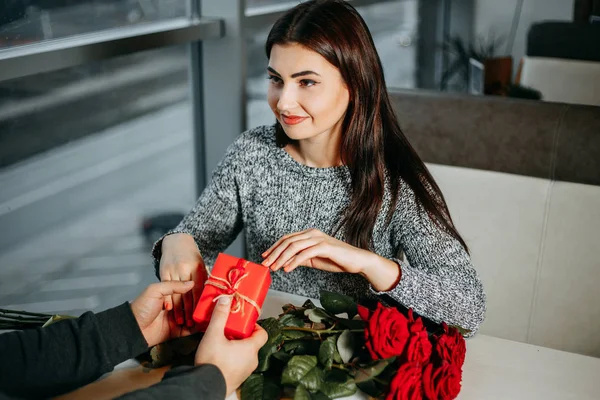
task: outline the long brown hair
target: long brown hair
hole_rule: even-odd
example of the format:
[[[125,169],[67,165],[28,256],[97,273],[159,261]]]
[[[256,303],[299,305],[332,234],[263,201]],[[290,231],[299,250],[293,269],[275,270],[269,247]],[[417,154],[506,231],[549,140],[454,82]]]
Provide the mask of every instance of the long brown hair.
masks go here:
[[[353,6],[341,0],[315,0],[304,2],[291,9],[276,22],[270,32],[266,44],[266,52],[269,59],[273,45],[296,43],[319,54],[340,71],[349,91],[350,101],[342,127],[341,160],[349,169],[351,177],[351,199],[338,228],[344,227],[346,239],[350,244],[365,249],[371,249],[374,227],[383,202],[387,173],[390,179],[392,202],[386,220],[389,225],[397,201],[402,180],[413,190],[417,202],[437,225],[459,241],[467,251],[467,246],[453,224],[447,205],[441,191],[428,170],[402,132],[388,95],[382,65],[370,33],[364,21]],[[282,147],[293,141],[285,134],[280,122],[275,122],[277,144]]]

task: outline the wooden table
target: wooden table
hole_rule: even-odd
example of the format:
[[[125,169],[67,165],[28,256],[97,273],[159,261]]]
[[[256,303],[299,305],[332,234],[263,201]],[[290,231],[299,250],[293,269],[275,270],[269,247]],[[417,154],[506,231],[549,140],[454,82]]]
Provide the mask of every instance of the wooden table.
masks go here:
[[[541,399],[548,400],[585,399],[596,400],[600,398],[600,359],[507,340],[484,335],[477,335],[467,341],[467,354],[463,372],[463,388],[458,398],[462,400],[472,400]],[[63,399],[109,399],[124,393],[149,386],[161,380],[166,368],[146,372],[133,361],[128,361],[116,367],[114,372],[95,382],[67,395],[58,398]],[[277,316],[281,311],[281,306],[287,303],[301,305],[307,298],[280,292],[270,291],[263,308],[262,317]],[[347,399],[366,399],[365,395],[357,394]],[[233,400],[237,397],[233,395],[227,400]]]

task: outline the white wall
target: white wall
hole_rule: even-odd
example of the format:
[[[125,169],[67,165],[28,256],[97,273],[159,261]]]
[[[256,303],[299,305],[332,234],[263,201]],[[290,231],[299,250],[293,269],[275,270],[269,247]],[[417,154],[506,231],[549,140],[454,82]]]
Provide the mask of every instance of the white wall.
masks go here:
[[[563,21],[571,21],[574,0],[524,0],[523,7],[512,51],[513,61],[513,75],[515,74],[521,58],[525,55],[527,36],[530,27],[533,23],[546,20]],[[481,34],[487,36],[492,29],[497,36],[504,35],[508,40],[514,13],[519,0],[475,0],[474,32],[476,36]],[[503,54],[507,43],[501,49]]]

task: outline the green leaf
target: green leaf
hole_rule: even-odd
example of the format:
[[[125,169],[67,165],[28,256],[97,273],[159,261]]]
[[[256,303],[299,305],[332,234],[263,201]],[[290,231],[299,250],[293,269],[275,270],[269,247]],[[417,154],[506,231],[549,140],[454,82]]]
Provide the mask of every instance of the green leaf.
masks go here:
[[[337,336],[331,336],[324,340],[321,344],[319,351],[319,360],[326,370],[330,370],[332,365],[334,361],[341,363],[342,361],[340,356],[337,350]]]
[[[264,372],[268,370],[270,366],[270,360],[271,356],[277,352],[277,345],[271,344],[270,345],[268,341],[258,352],[258,366],[256,370],[258,372]]]
[[[307,300],[306,300],[302,307],[305,309],[311,309],[316,308],[316,305],[309,299]]]
[[[382,360],[378,360],[361,367],[357,369],[355,374],[354,379],[356,383],[364,382],[370,380],[371,380],[383,372],[389,365],[395,361],[396,357],[392,357],[387,359]]]
[[[241,390],[241,400],[274,400],[280,398],[281,388],[274,380],[263,376],[262,374],[252,374],[243,384]]]
[[[284,339],[287,340],[294,340],[308,338],[312,338],[312,335],[313,336],[311,332],[295,330],[284,330],[282,333]]]
[[[285,314],[286,313],[294,311],[297,307],[294,305],[290,303],[287,303],[282,306],[282,309]]]
[[[317,340],[311,339],[301,339],[299,340],[294,340],[286,341],[283,345],[281,349],[282,350],[293,355],[312,355],[317,356],[319,351],[321,341]]]
[[[342,359],[343,363],[348,363],[352,357],[354,353],[354,338],[352,334],[349,330],[344,330],[337,340],[337,349]]]
[[[312,340],[294,340],[292,341],[288,341],[283,344],[282,350],[287,353],[294,355],[302,355],[306,354],[310,352],[311,344]]]
[[[362,319],[348,319],[342,318],[337,320],[337,322],[340,327],[351,330],[364,329],[366,324]]]
[[[286,315],[291,315],[299,318],[303,320],[304,318],[304,311],[307,309],[303,307],[298,307],[291,304],[287,304],[282,307],[284,314],[280,315],[280,318],[282,318]]]
[[[287,353],[283,351],[279,351],[277,352],[272,354],[272,357],[277,359],[283,362],[283,363],[287,363],[292,357],[292,355]]]
[[[346,372],[339,370],[331,370],[325,375],[324,382],[321,388],[321,392],[323,393],[331,399],[350,396],[356,393],[358,389],[354,381]]]
[[[323,371],[317,366],[318,362],[316,356],[310,356],[305,355],[301,356],[294,356],[288,363],[283,371],[281,383],[284,385],[290,385],[294,386],[301,385],[305,386],[310,391],[318,391],[323,383]]]
[[[361,391],[370,396],[374,398],[378,398],[382,397],[385,393],[385,388],[381,385],[372,380],[367,381],[356,383],[356,385]]]
[[[280,325],[287,327],[293,326],[294,327],[303,327],[304,323],[303,319],[300,318],[293,314],[284,314],[279,320]]]
[[[450,328],[454,328],[463,336],[464,336],[472,332],[471,330],[466,329],[459,326],[449,326]]]
[[[263,372],[268,370],[270,366],[270,357],[276,352],[283,339],[281,333],[281,327],[278,321],[274,318],[268,318],[258,322],[268,333],[269,338],[263,347],[259,350],[258,355],[259,364],[257,368],[257,372]]]
[[[331,315],[330,315],[322,309],[318,308],[312,308],[314,309],[309,309],[305,310],[304,314],[309,318],[309,320],[315,323],[321,323],[325,321],[329,321],[333,319]]]
[[[322,290],[320,292],[320,298],[321,304],[326,311],[334,315],[337,315],[343,313],[347,313],[350,320],[357,314],[357,307],[356,303],[352,297],[341,294],[331,292]]]
[[[319,390],[323,384],[324,378],[324,371],[318,367],[314,367],[302,380],[302,384],[308,388],[311,391],[315,392]]]
[[[281,325],[277,319],[271,317],[263,320],[258,321],[258,323],[261,327],[267,331],[269,338],[269,340],[273,340],[277,338],[281,331]]]
[[[312,399],[313,400],[330,400],[330,398],[321,392],[320,391],[311,395]]]
[[[310,393],[308,391],[303,385],[299,385],[296,389],[294,396],[294,400],[312,400],[311,397]]]

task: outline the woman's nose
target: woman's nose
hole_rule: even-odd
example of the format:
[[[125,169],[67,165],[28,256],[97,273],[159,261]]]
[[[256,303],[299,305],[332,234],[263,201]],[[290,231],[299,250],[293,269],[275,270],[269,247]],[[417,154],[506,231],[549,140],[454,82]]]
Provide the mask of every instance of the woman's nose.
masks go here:
[[[284,86],[281,90],[279,98],[277,104],[277,108],[280,110],[290,110],[296,107],[297,102],[295,94],[293,88]]]

